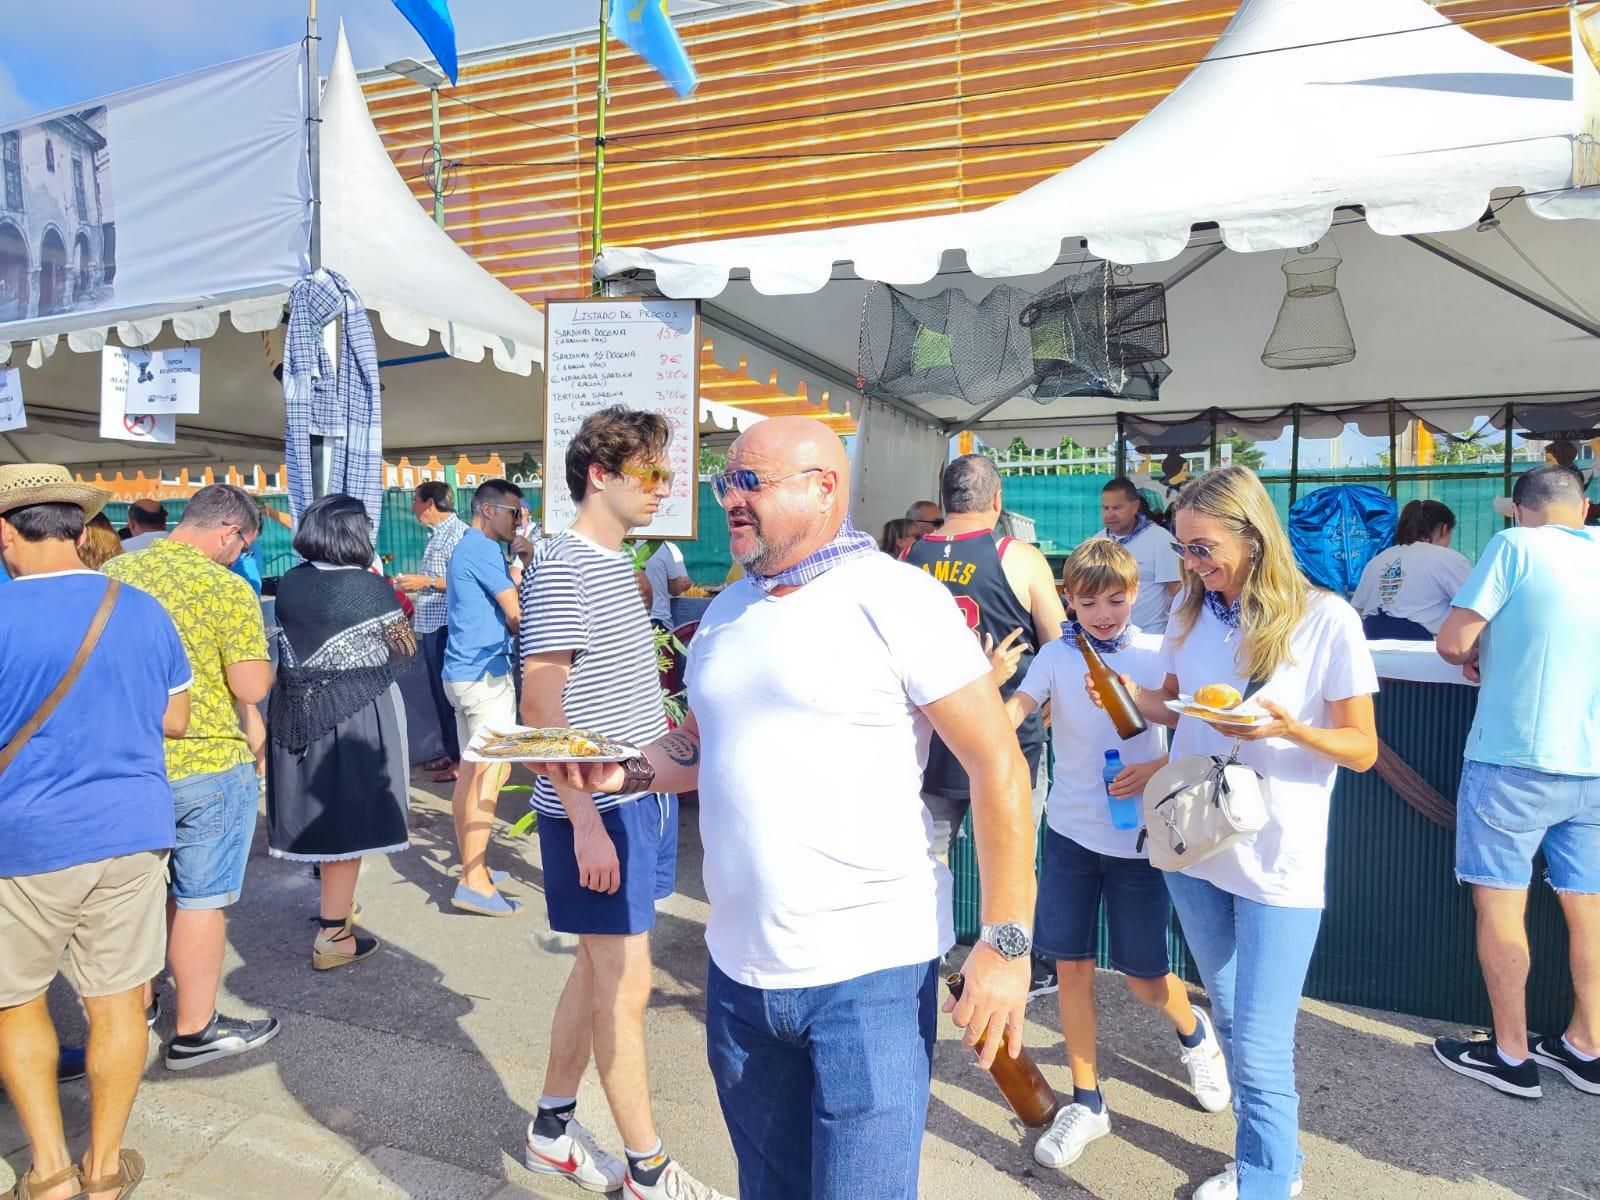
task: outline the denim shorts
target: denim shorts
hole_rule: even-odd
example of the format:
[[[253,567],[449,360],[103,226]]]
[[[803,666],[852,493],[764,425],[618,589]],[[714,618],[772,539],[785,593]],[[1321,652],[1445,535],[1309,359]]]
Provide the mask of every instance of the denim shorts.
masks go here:
[[[1543,848],[1549,885],[1560,893],[1600,894],[1600,777],[1551,774],[1527,768],[1466,760],[1458,791],[1456,843],[1456,877],[1459,882],[1503,889],[1525,889],[1531,882],[1533,857]]]
[[[1104,897],[1112,968],[1132,979],[1163,979],[1170,971],[1167,935],[1171,913],[1171,899],[1163,874],[1145,859],[1123,858],[1095,853],[1050,828],[1046,831],[1035,916],[1034,949],[1040,956],[1061,961],[1088,961],[1096,959],[1100,904]]]
[[[239,900],[257,819],[259,788],[253,764],[244,764],[219,772],[191,776],[173,783],[176,823],[176,844],[170,860],[172,898],[180,909],[222,909]]]
[[[540,815],[538,828],[547,909],[552,930],[579,935],[632,935],[647,932],[656,924],[655,903],[674,893],[678,837],[678,799],[671,793],[650,793],[600,815],[617,851],[621,878],[617,892],[609,894],[584,887],[579,881],[571,821]]]

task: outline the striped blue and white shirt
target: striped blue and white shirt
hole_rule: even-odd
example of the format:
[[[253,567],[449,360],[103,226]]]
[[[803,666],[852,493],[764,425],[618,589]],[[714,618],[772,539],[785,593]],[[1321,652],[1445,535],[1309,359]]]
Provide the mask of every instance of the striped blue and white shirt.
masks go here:
[[[649,617],[637,585],[631,556],[606,549],[570,529],[540,543],[521,585],[519,657],[561,651],[572,652],[572,664],[563,694],[563,710],[571,727],[590,730],[642,747],[663,737],[668,730]],[[541,815],[565,819],[565,812],[548,779],[537,779],[532,803]],[[639,797],[635,794],[594,796],[598,811],[607,811]]]

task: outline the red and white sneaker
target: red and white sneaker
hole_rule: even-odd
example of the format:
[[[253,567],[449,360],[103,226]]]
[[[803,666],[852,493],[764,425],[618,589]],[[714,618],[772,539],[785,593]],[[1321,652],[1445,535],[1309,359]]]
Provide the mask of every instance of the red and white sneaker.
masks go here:
[[[603,1193],[621,1188],[626,1168],[624,1162],[599,1148],[593,1134],[574,1118],[567,1121],[564,1134],[556,1138],[538,1137],[531,1122],[525,1138],[525,1165],[537,1173],[565,1176],[585,1190]]]
[[[647,1186],[634,1180],[630,1171],[625,1177],[623,1183],[623,1193],[625,1200],[735,1200],[688,1174],[673,1160],[668,1163],[655,1184]]]

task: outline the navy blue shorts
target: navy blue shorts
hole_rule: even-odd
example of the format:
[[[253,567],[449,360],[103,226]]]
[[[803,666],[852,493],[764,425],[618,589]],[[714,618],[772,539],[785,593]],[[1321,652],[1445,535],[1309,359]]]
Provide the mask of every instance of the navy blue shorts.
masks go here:
[[[570,934],[631,935],[650,931],[655,923],[655,903],[674,892],[678,839],[678,800],[675,794],[651,793],[602,814],[603,823],[613,842],[618,856],[621,879],[619,889],[610,895],[580,885],[570,821],[541,815],[537,824],[549,922],[553,930]]]
[[[1112,968],[1134,979],[1159,979],[1170,973],[1167,939],[1172,904],[1163,873],[1144,860],[1097,854],[1051,829],[1046,831],[1035,918],[1034,949],[1041,956],[1062,961],[1095,960],[1100,902],[1104,896]]]

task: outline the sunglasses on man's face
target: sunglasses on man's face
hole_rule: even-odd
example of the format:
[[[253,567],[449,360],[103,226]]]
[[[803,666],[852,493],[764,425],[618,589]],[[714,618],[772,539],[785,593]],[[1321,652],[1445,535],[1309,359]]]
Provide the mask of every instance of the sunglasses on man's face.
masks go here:
[[[1207,562],[1211,560],[1214,548],[1204,543],[1186,543],[1173,539],[1170,543],[1172,549],[1180,558],[1191,557],[1200,562]]]
[[[751,469],[738,469],[713,476],[710,481],[716,499],[721,502],[731,490],[746,493],[755,493],[786,480],[822,471],[824,468],[807,468],[802,470],[779,476],[764,478]]]
[[[641,466],[630,464],[624,464],[619,472],[638,481],[644,490],[653,491],[664,485],[670,487],[676,475],[674,470],[658,466]]]

